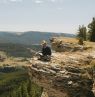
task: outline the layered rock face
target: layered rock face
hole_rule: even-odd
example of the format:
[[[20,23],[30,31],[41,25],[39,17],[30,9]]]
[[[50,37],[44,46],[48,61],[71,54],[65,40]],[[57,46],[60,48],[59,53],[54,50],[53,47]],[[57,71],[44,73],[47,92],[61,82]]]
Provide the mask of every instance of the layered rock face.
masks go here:
[[[93,88],[93,86],[95,83],[94,78],[95,80],[95,61],[92,60],[95,60],[95,48],[91,46],[91,45],[95,46],[93,44],[89,45],[87,45],[91,43],[89,43],[82,45],[78,45],[78,41],[71,39],[67,39],[66,37],[66,40],[62,38],[53,38],[51,41],[51,43],[52,49],[56,51],[52,54],[51,61],[49,62],[44,62],[39,60],[35,57],[30,60],[31,65],[30,68],[30,75],[32,75],[32,77],[31,77],[34,82],[40,86],[43,87],[43,92],[42,97],[95,97],[93,92],[95,91],[95,85]],[[92,65],[93,62],[93,67]]]
[[[43,62],[36,59],[38,58],[32,58],[30,62],[31,62],[30,73],[31,71],[32,76],[32,80],[37,84],[42,87],[43,87],[44,91],[44,93],[43,95],[46,93],[48,94],[48,96],[49,97],[94,97],[94,95],[92,91],[93,85],[93,70],[89,65],[94,57],[95,56],[89,56],[89,53],[87,56],[87,53],[79,54],[73,53],[73,55],[69,53],[67,54],[59,53],[55,53],[52,58],[51,61],[52,62]],[[43,97],[47,97],[47,96],[42,96]]]

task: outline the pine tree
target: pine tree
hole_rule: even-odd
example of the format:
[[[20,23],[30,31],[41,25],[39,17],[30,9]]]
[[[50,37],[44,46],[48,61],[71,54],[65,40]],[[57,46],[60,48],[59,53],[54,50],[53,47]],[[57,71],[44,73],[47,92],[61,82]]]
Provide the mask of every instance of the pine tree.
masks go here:
[[[16,91],[17,97],[22,97],[21,88],[21,86],[20,86],[17,91],[17,93]]]
[[[28,91],[27,88],[27,83],[23,83],[21,89],[22,93],[22,97],[29,97]]]
[[[29,79],[27,86],[27,89],[30,97],[32,97],[32,81]]]
[[[86,40],[87,30],[85,26],[83,24],[81,27],[80,25],[77,33],[77,36],[79,39]]]
[[[89,31],[88,30],[89,36],[90,41],[91,41],[95,42],[95,16],[92,20],[92,22],[88,25]]]

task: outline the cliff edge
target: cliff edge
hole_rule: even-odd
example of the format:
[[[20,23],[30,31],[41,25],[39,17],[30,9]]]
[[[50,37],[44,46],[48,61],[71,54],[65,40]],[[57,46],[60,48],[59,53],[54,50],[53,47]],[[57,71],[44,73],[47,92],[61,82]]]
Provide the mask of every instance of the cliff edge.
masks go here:
[[[94,94],[94,87],[93,89],[95,75],[94,72],[94,64],[92,67],[92,64],[95,59],[95,51],[93,50],[87,51],[81,50],[77,52],[54,52],[52,55],[51,61],[50,62],[46,62],[42,61],[39,60],[35,57],[30,60],[31,65],[29,69],[31,78],[32,78],[33,82],[34,82],[40,86],[43,87],[43,92],[42,97],[95,97]]]

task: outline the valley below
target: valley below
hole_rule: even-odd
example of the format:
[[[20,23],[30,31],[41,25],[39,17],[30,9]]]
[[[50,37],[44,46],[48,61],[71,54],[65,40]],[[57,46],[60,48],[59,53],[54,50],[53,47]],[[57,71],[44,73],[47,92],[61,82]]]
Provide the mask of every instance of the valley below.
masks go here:
[[[29,75],[28,69],[28,65],[29,67],[30,65],[29,61],[30,59],[33,55],[33,53],[31,53],[29,49],[26,49],[30,47],[24,45],[14,44],[1,43],[0,46],[0,97],[40,97],[42,93],[42,87],[40,87],[33,82]],[[34,48],[36,48],[35,46]],[[30,48],[31,49],[31,46]]]

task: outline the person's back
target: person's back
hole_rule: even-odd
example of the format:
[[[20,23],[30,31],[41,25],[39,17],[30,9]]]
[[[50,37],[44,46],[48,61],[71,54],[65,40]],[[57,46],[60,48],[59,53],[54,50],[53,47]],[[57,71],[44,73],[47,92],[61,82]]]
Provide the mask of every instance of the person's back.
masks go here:
[[[51,48],[48,46],[42,48],[42,52],[43,56],[45,56],[50,55],[51,57]]]

